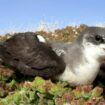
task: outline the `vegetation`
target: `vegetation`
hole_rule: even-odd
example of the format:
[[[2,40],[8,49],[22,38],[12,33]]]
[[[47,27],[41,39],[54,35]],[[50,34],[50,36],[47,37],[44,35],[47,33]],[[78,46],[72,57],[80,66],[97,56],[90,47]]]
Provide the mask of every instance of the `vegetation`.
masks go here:
[[[42,35],[46,38],[50,40],[61,41],[67,41],[65,42],[70,41],[72,41],[78,36],[80,32],[84,30],[87,26],[87,25],[82,24],[78,26],[73,26],[75,27],[71,26],[66,26],[65,28],[61,29],[57,29],[54,31],[53,32],[49,31],[48,32],[43,30],[37,31],[36,32],[37,34],[41,34]],[[3,36],[3,35],[0,36],[0,40],[3,40],[1,41],[8,39],[6,38],[10,38],[13,34],[12,32],[12,34],[8,33]]]
[[[97,86],[93,88],[93,86],[92,85],[78,86],[74,88],[70,87],[70,86],[67,82],[59,81],[57,83],[53,83],[49,80],[45,80],[40,77],[37,77],[31,81],[21,81],[19,84],[19,82],[15,80],[11,80],[10,82],[3,85],[3,82],[2,85],[3,88],[0,92],[0,105],[63,105],[67,103],[69,103],[71,105],[104,105],[105,103],[104,97],[102,96],[103,90],[103,88]],[[5,89],[6,87],[6,90],[3,89]],[[8,92],[7,90],[8,88]]]

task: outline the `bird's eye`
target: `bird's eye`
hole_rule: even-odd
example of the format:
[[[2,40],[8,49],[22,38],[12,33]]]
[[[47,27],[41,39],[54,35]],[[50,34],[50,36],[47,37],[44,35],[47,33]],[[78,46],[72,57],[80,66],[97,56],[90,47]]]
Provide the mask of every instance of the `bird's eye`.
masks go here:
[[[102,37],[103,36],[97,35],[95,35],[95,40],[98,42],[102,43],[104,41]]]

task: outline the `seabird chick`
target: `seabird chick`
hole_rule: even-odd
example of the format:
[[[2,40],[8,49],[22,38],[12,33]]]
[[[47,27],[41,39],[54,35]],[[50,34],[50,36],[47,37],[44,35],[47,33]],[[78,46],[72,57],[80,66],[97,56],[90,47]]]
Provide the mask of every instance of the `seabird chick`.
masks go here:
[[[95,27],[87,27],[79,36],[73,43],[59,43],[61,44],[55,43],[48,44],[42,37],[38,37],[30,34],[34,34],[32,33],[23,33],[14,35],[13,37],[5,41],[0,48],[0,54],[2,55],[2,59],[5,63],[10,65],[15,68],[18,71],[25,75],[37,76],[41,76],[47,78],[55,78],[60,80],[67,81],[73,86],[78,85],[90,84],[94,81],[96,77],[99,72],[101,63],[104,61],[105,55],[105,28]]]

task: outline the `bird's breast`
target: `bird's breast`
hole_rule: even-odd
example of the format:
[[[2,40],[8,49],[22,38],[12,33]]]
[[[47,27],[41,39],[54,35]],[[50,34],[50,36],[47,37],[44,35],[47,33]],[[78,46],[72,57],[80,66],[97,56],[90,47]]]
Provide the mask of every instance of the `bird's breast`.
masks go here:
[[[70,65],[67,65],[64,72],[59,76],[59,79],[66,81],[67,81],[72,85],[78,85],[91,84],[93,82],[97,75],[99,70],[99,63],[94,61],[95,62],[83,62],[76,66],[71,68]]]

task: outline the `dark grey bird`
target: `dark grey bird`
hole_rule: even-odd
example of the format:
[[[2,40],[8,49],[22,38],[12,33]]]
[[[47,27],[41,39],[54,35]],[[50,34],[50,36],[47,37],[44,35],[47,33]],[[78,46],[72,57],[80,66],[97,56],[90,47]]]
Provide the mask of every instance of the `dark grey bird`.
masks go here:
[[[27,32],[25,33],[18,33],[14,34],[14,36],[7,40],[1,43],[0,48],[0,52],[1,58],[4,64],[7,64],[14,68],[16,71],[21,73],[25,75],[34,76],[41,76],[47,79],[48,78],[52,78],[56,76],[54,75],[58,75],[63,72],[65,68],[65,64],[62,58],[58,56],[57,55],[52,49],[50,45],[46,43],[43,43],[43,41],[44,41],[42,37],[32,32]],[[40,42],[39,40],[40,38]]]
[[[41,76],[47,78],[54,78],[59,79],[64,81],[68,81],[72,86],[77,85],[90,84],[94,81],[100,70],[100,66],[104,60],[105,58],[105,28],[95,27],[87,27],[79,36],[73,43],[58,43],[60,42],[55,43],[53,42],[49,43],[45,41],[43,37],[39,36],[32,35],[32,33],[21,33],[16,34],[11,38],[2,43],[0,49],[1,57],[4,63],[8,64],[15,68],[16,68],[16,70],[26,75],[39,76]]]

